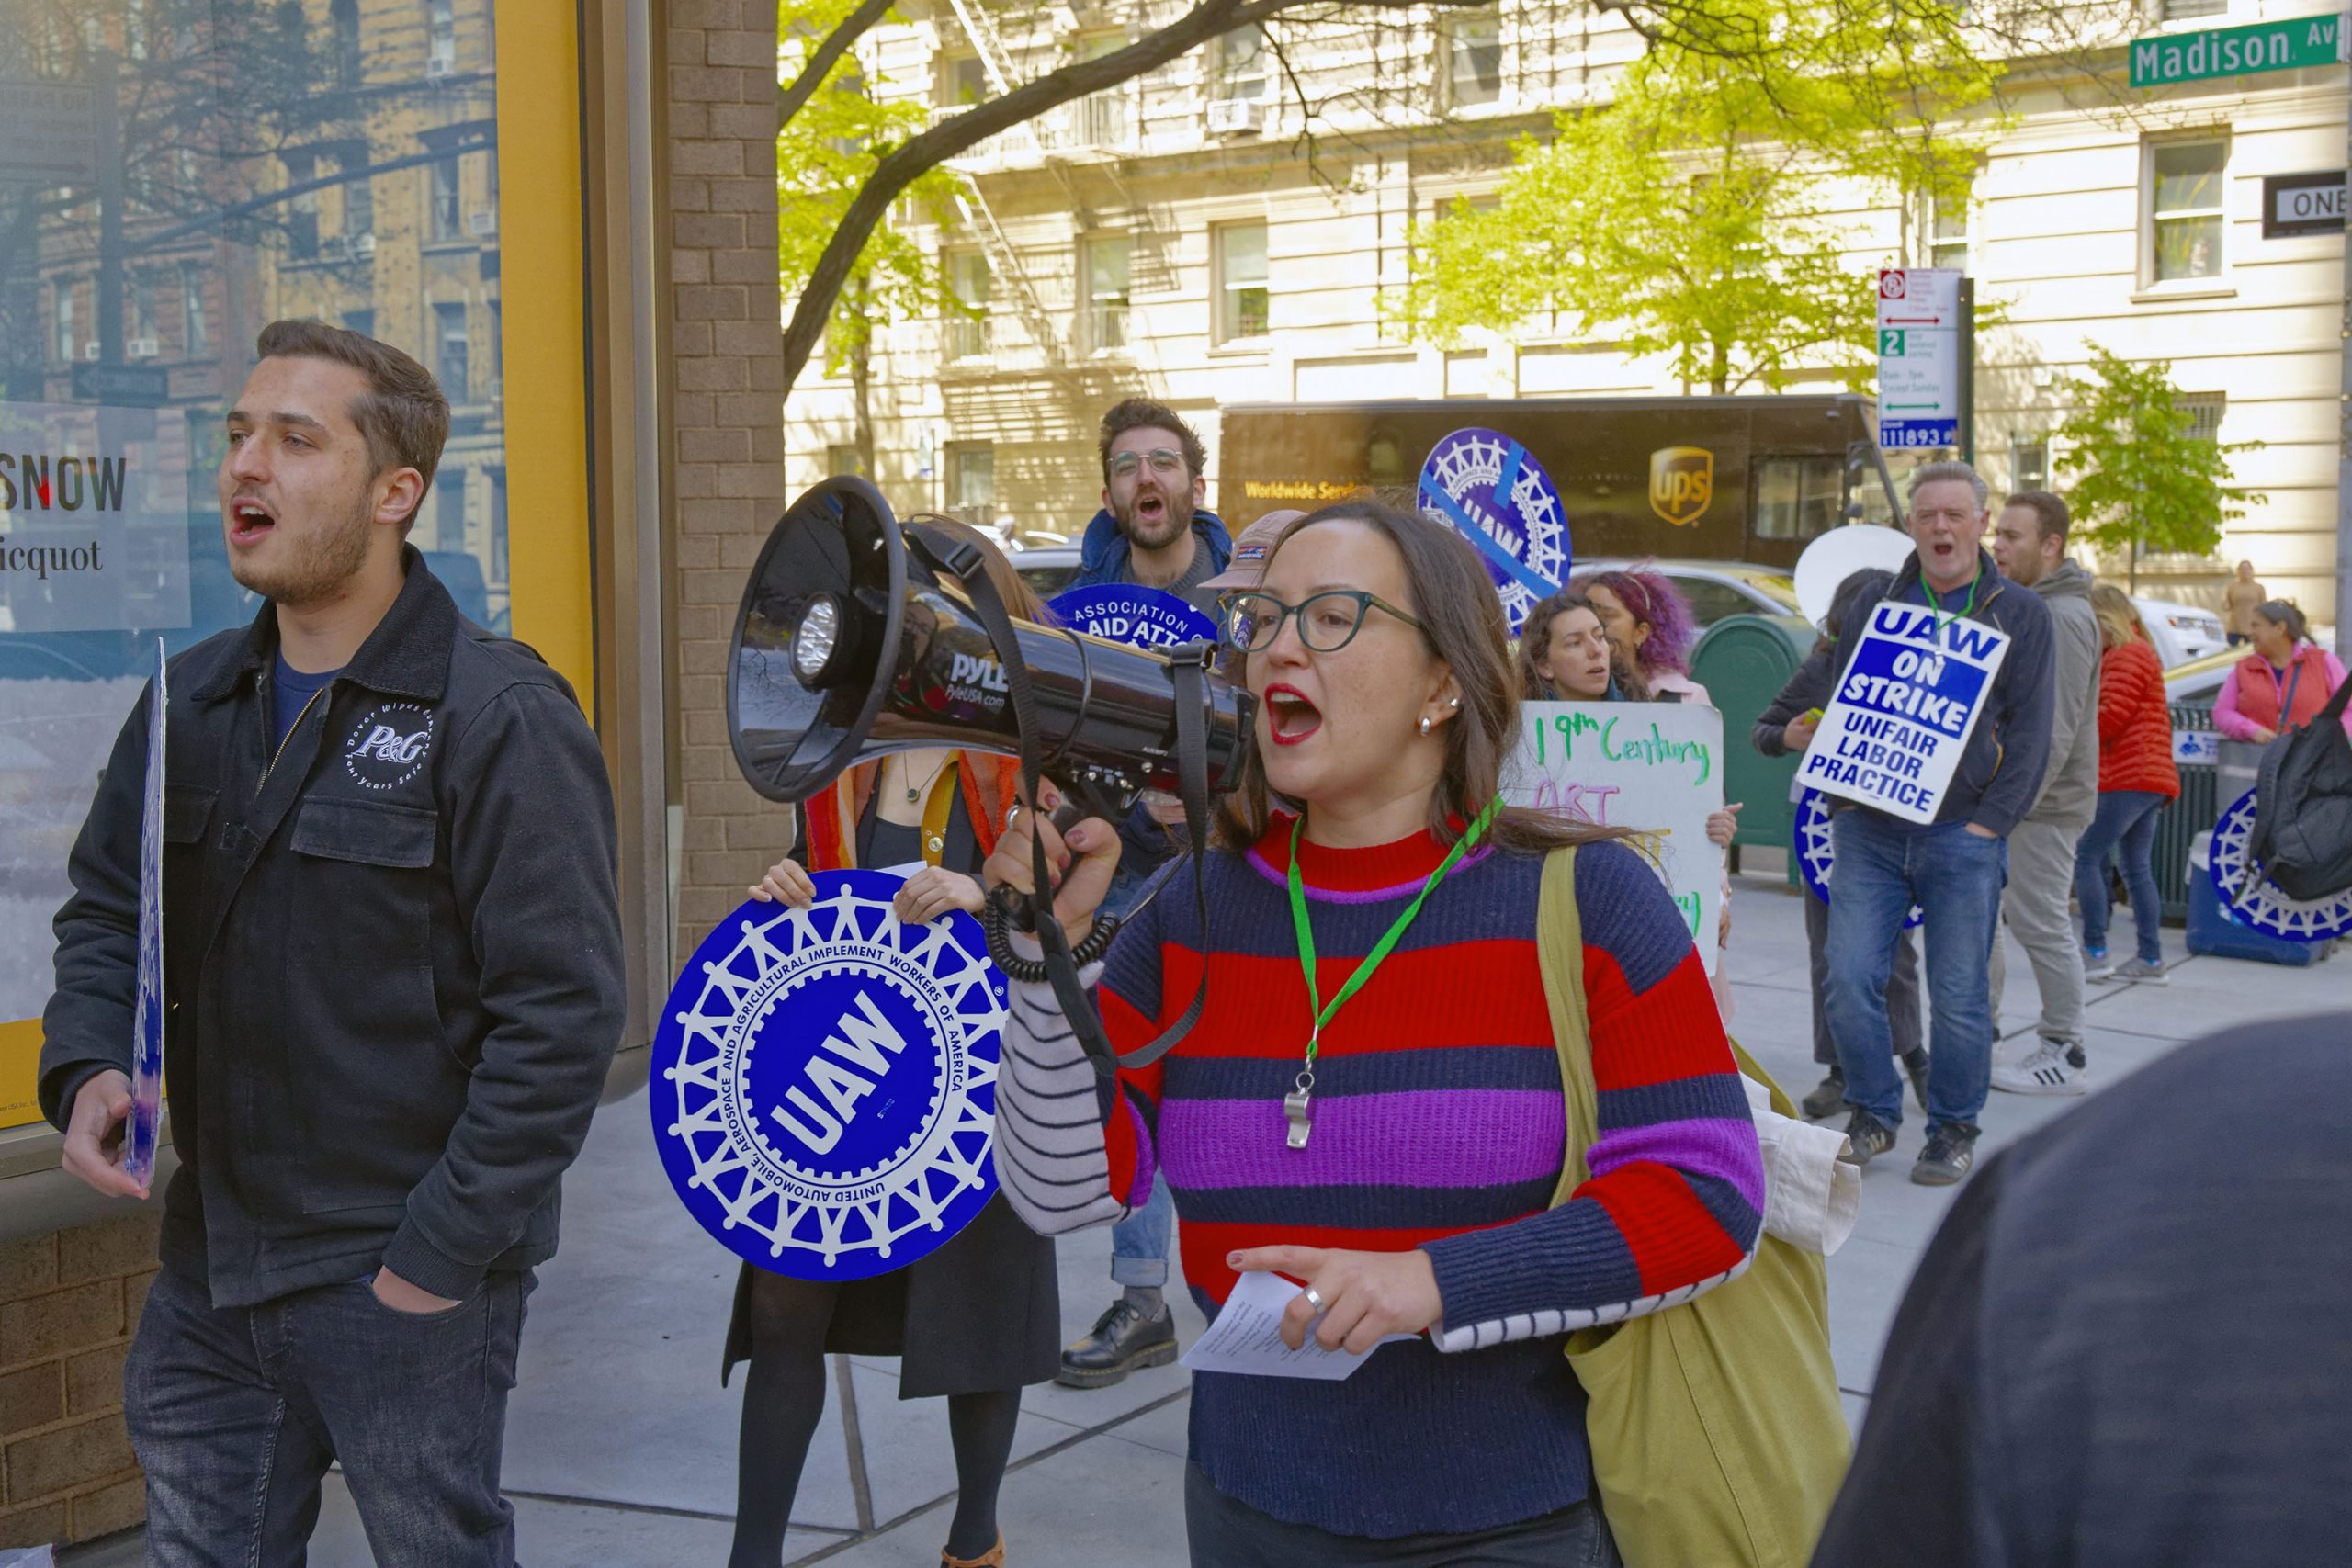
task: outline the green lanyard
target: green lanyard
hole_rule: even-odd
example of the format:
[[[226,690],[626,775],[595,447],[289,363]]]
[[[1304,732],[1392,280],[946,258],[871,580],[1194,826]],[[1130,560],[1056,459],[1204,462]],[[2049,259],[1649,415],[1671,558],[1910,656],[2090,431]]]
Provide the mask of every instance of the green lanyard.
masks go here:
[[[1939,592],[1923,580],[1920,584],[1927,596],[1938,647],[1945,646],[1945,633],[1959,618],[1965,618],[1973,615],[1977,590],[1984,573],[1980,570],[1969,584],[1967,597],[1961,610],[1949,615],[1943,614]]]
[[[1294,823],[1287,881],[1299,955],[1314,1021],[1302,1067],[1293,1090],[1284,1097],[1288,1148],[1304,1149],[1311,1131],[1311,1103],[1320,1032],[1346,1001],[1358,992],[1400,940],[1424,903],[1459,861],[1474,847],[1503,806],[1497,797],[1484,810],[1426,880],[1419,891],[1327,1005],[1320,1002],[1317,976],[1317,956],[1298,856],[1304,815]]]

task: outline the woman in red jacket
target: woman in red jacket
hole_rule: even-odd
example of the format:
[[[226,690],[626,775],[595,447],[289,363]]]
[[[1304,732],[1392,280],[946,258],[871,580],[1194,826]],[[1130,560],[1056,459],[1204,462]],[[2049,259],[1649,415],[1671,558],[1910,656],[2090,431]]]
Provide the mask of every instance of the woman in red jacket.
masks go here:
[[[2109,584],[2099,584],[2091,594],[2103,645],[2098,709],[2099,750],[2098,801],[2095,819],[2079,840],[2075,872],[2076,894],[2083,921],[2086,976],[2163,984],[2166,980],[2160,939],[2161,904],[2153,873],[2153,851],[2159,811],[2180,794],[2163,671],[2128,596]],[[2106,949],[2109,907],[2104,862],[2111,850],[2119,851],[2137,932],[2137,956],[2119,966],[2109,961]]]

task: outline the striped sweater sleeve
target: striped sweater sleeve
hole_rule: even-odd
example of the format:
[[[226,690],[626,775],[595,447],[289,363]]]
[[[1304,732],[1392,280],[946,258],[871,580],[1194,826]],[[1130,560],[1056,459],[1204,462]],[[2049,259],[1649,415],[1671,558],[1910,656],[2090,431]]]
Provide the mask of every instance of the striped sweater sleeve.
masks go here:
[[[1759,1239],[1766,1191],[1758,1141],[1706,976],[1683,919],[1657,876],[1630,850],[1600,844],[1578,853],[1577,883],[1600,1136],[1587,1154],[1590,1177],[1566,1202],[1513,1224],[1427,1242],[1444,1306],[1431,1339],[1443,1350],[1461,1350],[1622,1321],[1685,1302],[1744,1271]]]
[[[1000,1187],[1023,1221],[1040,1235],[1054,1235],[1118,1220],[1125,1208],[1114,1194],[1098,1075],[1047,982],[1011,982],[998,1079],[994,1155]],[[1035,939],[1012,937],[1020,956],[1035,957]],[[1081,971],[1080,979],[1091,988],[1100,979],[1100,964]]]

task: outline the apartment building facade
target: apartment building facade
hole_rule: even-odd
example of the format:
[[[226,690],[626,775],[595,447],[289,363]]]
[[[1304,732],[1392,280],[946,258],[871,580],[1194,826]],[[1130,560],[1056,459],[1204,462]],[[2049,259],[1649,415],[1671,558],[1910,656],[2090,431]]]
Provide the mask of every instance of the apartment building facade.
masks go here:
[[[1400,333],[1382,307],[1407,278],[1410,226],[1498,186],[1515,138],[1544,135],[1558,110],[1602,102],[1640,40],[1618,21],[1550,0],[1505,0],[1475,12],[1396,14],[1227,36],[1132,84],[997,138],[957,164],[966,190],[953,221],[933,225],[900,212],[972,310],[882,325],[876,337],[870,408],[876,482],[901,507],[952,510],[1031,545],[1074,534],[1098,505],[1092,423],[1117,396],[1144,390],[1185,412],[1211,446],[1211,506],[1235,483],[1216,460],[1219,411],[1238,404],[1686,392],[1666,364],[1629,356],[1609,341],[1538,321],[1440,349]],[[2112,48],[2015,62],[1970,200],[1938,211],[1899,191],[1841,191],[1827,204],[1863,299],[1873,268],[1887,264],[1964,265],[2003,318],[1978,344],[1976,455],[1996,485],[2064,485],[2058,388],[2097,344],[2132,360],[2165,358],[2202,431],[2263,447],[2237,458],[2235,479],[2262,495],[2230,526],[2219,559],[2255,558],[2265,581],[2332,620],[2343,236],[2266,232],[2266,181],[2344,169],[2346,92],[2342,65],[2131,91],[2121,42],[2137,32],[2188,31],[2262,18],[2266,0],[2162,0],[2146,15],[2118,9]],[[964,0],[942,0],[865,40],[860,61],[877,94],[922,98],[942,114],[1071,57],[1116,47],[1162,17],[1149,4],[1024,13],[1022,28]],[[787,491],[859,465],[851,384],[812,363],[784,409]],[[2219,589],[2214,559],[2156,558],[2139,564],[2145,590],[2205,599]]]

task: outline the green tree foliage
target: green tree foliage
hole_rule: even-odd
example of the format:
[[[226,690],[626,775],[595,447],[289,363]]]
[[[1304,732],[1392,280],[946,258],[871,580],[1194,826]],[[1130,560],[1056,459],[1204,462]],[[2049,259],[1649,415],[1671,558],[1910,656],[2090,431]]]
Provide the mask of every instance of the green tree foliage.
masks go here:
[[[1831,206],[1839,186],[1965,201],[1977,151],[1948,122],[1991,96],[2001,67],[1975,54],[1955,10],[1936,0],[1712,0],[1707,6],[1634,5],[1625,13],[1650,46],[1618,79],[1610,104],[1559,115],[1552,141],[1519,143],[1496,205],[1454,210],[1416,229],[1411,279],[1393,312],[1415,333],[1448,343],[1473,327],[1505,333],[1549,316],[1577,333],[1613,337],[1631,355],[1665,354],[1684,383],[1722,394],[1755,385],[1779,389],[1801,368],[1832,367],[1859,390],[1872,374],[1871,298],[1861,268],[1844,254]]]
[[[2221,544],[2222,525],[2245,515],[2245,504],[2265,498],[2229,482],[2233,455],[2261,449],[2262,442],[2225,444],[2194,434],[2195,415],[2182,401],[2167,361],[2130,362],[2093,344],[2088,376],[2065,379],[2059,389],[2074,411],[2055,433],[2066,446],[2062,466],[2071,478],[2067,493],[2077,536],[2107,550],[2128,550],[2135,588],[2137,558],[2143,551],[2211,554]]]

